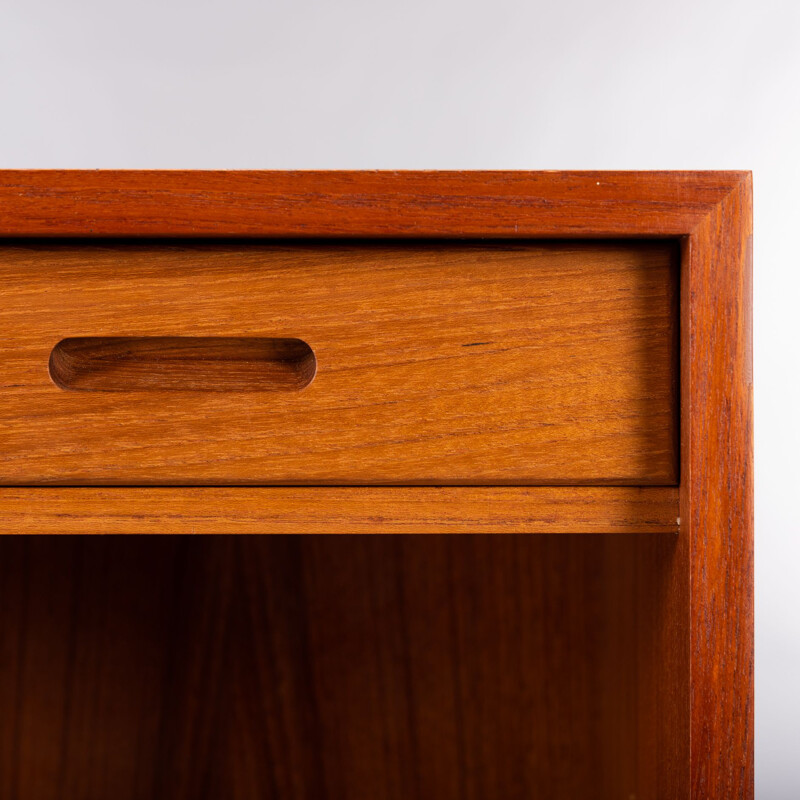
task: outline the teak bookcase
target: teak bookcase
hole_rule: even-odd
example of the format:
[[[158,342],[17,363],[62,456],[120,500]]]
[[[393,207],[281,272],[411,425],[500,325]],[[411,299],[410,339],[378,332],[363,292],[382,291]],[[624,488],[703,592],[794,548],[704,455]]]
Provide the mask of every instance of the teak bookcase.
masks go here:
[[[0,795],[4,800],[309,799],[585,798],[727,800],[753,797],[753,538],[751,281],[752,267],[751,175],[744,172],[108,172],[0,171],[0,532],[0,559]]]

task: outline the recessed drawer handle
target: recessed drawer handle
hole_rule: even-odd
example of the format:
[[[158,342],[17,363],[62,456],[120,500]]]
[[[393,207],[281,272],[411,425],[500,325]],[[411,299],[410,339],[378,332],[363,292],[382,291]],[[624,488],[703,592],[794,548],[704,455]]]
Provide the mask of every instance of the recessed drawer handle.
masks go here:
[[[63,339],[52,350],[49,362],[49,372],[54,383],[62,389],[105,392],[152,391],[264,392],[301,390],[310,384],[316,374],[316,357],[310,346],[302,340],[293,338],[215,337],[80,337]]]

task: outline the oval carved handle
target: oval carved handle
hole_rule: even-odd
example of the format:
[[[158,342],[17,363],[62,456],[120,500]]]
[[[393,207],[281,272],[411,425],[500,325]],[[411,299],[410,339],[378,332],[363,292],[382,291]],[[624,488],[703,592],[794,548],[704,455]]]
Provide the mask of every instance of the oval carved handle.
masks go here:
[[[63,339],[52,350],[49,361],[49,371],[54,384],[65,390],[110,392],[151,391],[265,392],[302,390],[313,381],[316,371],[316,357],[310,346],[304,341],[294,338],[222,337],[79,337]]]

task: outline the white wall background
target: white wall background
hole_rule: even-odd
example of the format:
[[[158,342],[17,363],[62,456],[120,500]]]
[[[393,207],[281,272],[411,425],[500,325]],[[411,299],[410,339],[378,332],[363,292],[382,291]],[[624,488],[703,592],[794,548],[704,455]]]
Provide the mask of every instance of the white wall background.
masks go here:
[[[757,790],[761,800],[796,800],[800,795],[800,485],[800,243],[800,4],[795,0],[605,0],[483,0],[338,0],[325,3],[312,0],[143,0],[125,4],[108,0],[20,0],[3,4],[0,19],[0,167],[43,168],[625,168],[750,168],[755,172],[755,304],[757,599]]]

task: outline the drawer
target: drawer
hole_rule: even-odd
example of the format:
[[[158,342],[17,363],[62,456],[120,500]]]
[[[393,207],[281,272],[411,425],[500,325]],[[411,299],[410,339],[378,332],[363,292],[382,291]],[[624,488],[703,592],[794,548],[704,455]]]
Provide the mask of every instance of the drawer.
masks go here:
[[[301,242],[70,242],[4,244],[0,250],[0,443],[3,455],[0,480],[5,485],[294,484],[347,485],[542,484],[674,484],[677,479],[677,250],[670,241],[485,243]]]

